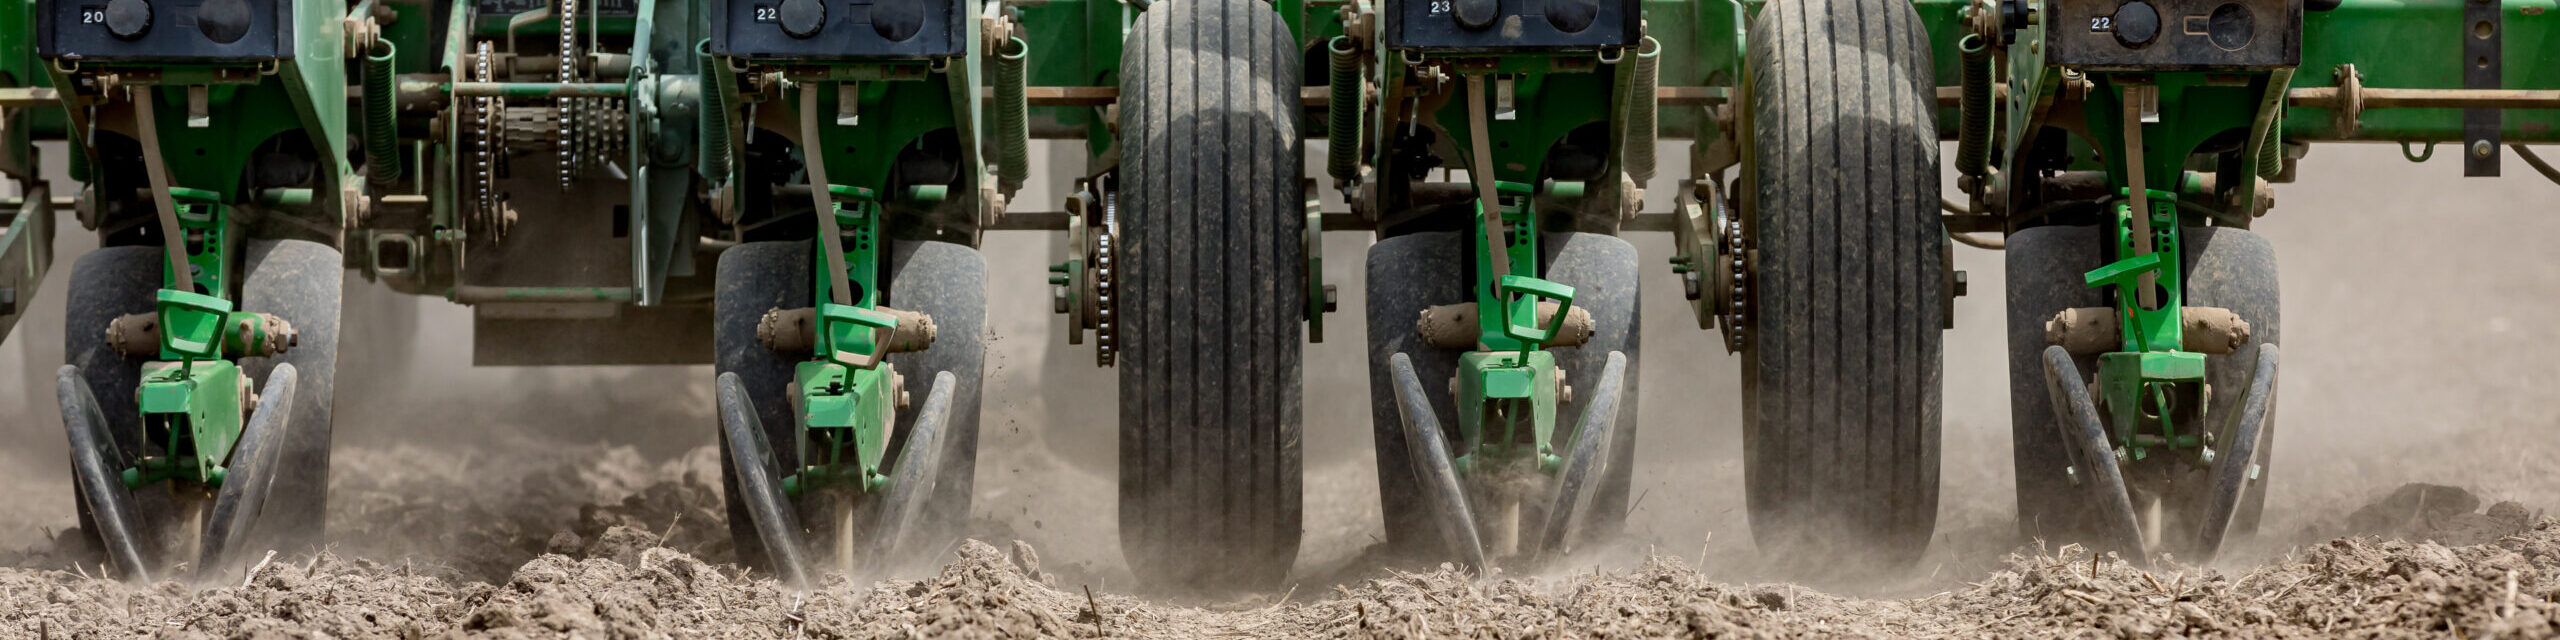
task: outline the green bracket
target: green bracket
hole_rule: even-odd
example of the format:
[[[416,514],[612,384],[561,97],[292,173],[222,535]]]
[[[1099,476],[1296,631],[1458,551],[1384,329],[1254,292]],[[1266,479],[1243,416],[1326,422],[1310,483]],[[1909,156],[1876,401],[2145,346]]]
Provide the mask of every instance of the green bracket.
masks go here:
[[[138,398],[147,429],[168,429],[170,456],[192,461],[196,480],[209,484],[218,482],[217,472],[239,438],[242,428],[244,375],[235,364],[224,360],[156,361],[143,364]]]
[[[1458,417],[1462,446],[1456,464],[1461,473],[1531,457],[1541,472],[1552,472],[1560,467],[1560,458],[1553,453],[1552,441],[1558,409],[1557,384],[1558,367],[1552,353],[1540,350],[1522,351],[1478,351],[1461,354],[1458,381]],[[1526,421],[1531,439],[1524,442],[1519,431]],[[1534,441],[1534,448],[1522,446]]]
[[[1500,307],[1503,314],[1503,326],[1505,334],[1535,348],[1552,341],[1561,330],[1575,295],[1574,287],[1551,281],[1519,275],[1507,275],[1500,278],[1499,289],[1508,302]],[[1554,301],[1558,306],[1556,314],[1543,326],[1538,325],[1537,317],[1540,301]]]
[[[2137,237],[2133,207],[2127,202],[2116,205],[2111,227],[2115,253],[2126,257],[2083,275],[2088,287],[2113,287],[2124,350],[2099,356],[2100,391],[2118,441],[2134,459],[2146,458],[2149,446],[2164,445],[2173,448],[2194,448],[2204,444],[2196,433],[2181,435],[2176,427],[2178,398],[2200,395],[2186,385],[2200,385],[2206,377],[2205,354],[2183,351],[2183,285],[2180,274],[2180,223],[2174,193],[2152,190],[2146,192],[2149,238]],[[2144,305],[2139,290],[2147,285],[2152,288],[2152,305]],[[2156,425],[2158,438],[2145,436],[2143,425]]]
[[[793,494],[833,486],[855,486],[868,493],[887,480],[881,469],[889,426],[894,420],[895,387],[892,366],[858,370],[837,362],[812,360],[799,363],[795,369],[795,392],[804,436],[799,441],[801,468],[785,480],[786,490]]]

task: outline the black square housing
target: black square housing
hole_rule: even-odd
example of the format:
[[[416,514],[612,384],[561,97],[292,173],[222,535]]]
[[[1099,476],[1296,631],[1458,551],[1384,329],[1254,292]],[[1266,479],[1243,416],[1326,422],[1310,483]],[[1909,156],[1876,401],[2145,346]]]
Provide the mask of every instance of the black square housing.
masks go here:
[[[1641,38],[1641,0],[1386,0],[1383,15],[1387,48],[1461,52],[1592,51],[1607,48],[1631,46]]]
[[[37,50],[40,57],[102,62],[177,62],[218,63],[269,61],[291,57],[294,53],[292,0],[120,0],[126,4],[114,8],[118,24],[110,26],[110,0],[39,0],[37,10]],[[142,29],[133,29],[135,15],[148,16],[141,20]]]
[[[755,60],[813,62],[875,60],[914,60],[965,55],[967,43],[968,13],[961,0],[725,0],[713,16],[712,52]],[[798,37],[784,28],[786,3],[811,3],[824,8],[816,29]],[[905,39],[894,39],[898,26],[882,26],[875,16],[903,15],[918,18]],[[806,12],[808,4],[788,9]]]

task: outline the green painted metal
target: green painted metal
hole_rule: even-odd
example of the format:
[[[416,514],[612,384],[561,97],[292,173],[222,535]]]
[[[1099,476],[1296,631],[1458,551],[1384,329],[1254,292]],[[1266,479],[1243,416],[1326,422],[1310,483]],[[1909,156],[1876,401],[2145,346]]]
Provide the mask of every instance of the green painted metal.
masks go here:
[[[1461,444],[1455,465],[1462,472],[1471,473],[1528,464],[1543,472],[1553,472],[1561,461],[1553,452],[1552,443],[1557,410],[1557,367],[1553,354],[1542,350],[1519,351],[1475,351],[1461,354],[1458,371],[1458,416]]]
[[[196,472],[192,480],[209,485],[217,484],[213,473],[227,460],[241,433],[244,408],[242,404],[243,375],[238,366],[225,360],[189,360],[178,362],[157,361],[144,363],[138,397],[147,431],[166,433],[171,454],[193,463],[182,466]]]
[[[2291,86],[2299,88],[2336,86],[2335,68],[2352,64],[2367,88],[2424,89],[2459,89],[2463,87],[2463,40],[2473,36],[2473,27],[2464,16],[2468,0],[2345,0],[2334,10],[2305,12],[2302,60]],[[2560,90],[2560,64],[2555,64],[2554,52],[2560,52],[2560,3],[2549,0],[2500,0],[2503,89]],[[2352,135],[2338,130],[2330,109],[2303,107],[2290,109],[2283,119],[2286,140],[2443,141],[2463,139],[2462,111],[2457,109],[2367,109]],[[2502,116],[2501,137],[2508,142],[2560,142],[2560,109],[2510,110]]]
[[[2136,212],[2129,202],[2117,204],[2110,227],[2113,250],[2123,258],[2084,275],[2089,287],[2112,287],[2124,349],[2099,355],[2099,382],[2117,441],[2136,459],[2146,457],[2154,444],[2186,449],[2202,446],[2202,426],[2190,424],[2192,431],[2182,437],[2170,395],[2193,393],[2180,385],[2202,385],[2206,371],[2205,354],[2183,351],[2183,284],[2180,266],[2180,216],[2174,193],[2154,190],[2147,194],[2148,211]],[[2148,280],[2155,286],[2154,304],[2146,307],[2134,291]],[[2134,215],[2146,215],[2150,238],[2138,235]],[[2159,439],[2141,438],[2146,427],[2157,428]]]
[[[877,306],[885,239],[881,233],[884,216],[874,190],[842,184],[828,186],[830,195],[850,201],[836,202],[834,214],[845,233],[843,262],[848,270],[847,280],[854,289],[850,305],[833,304],[832,279],[823,270],[828,261],[815,259],[813,300],[818,300],[816,359],[798,364],[795,369],[802,433],[799,443],[803,468],[785,481],[789,490],[804,491],[848,484],[866,492],[880,488],[887,478],[880,468],[895,415],[896,373],[879,358],[885,354],[885,334],[896,327],[896,318],[872,311]]]

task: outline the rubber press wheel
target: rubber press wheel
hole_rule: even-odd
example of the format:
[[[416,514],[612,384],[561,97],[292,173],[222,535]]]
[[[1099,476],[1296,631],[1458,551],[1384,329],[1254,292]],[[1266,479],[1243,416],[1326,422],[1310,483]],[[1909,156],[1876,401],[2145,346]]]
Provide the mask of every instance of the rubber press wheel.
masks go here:
[[[297,551],[315,548],[324,543],[333,432],[334,388],[344,266],[341,251],[323,244],[290,239],[249,242],[241,288],[241,309],[277,315],[297,331],[295,341],[285,353],[275,357],[242,359],[243,370],[262,390],[279,364],[290,364],[295,371],[293,401],[274,465],[274,480],[258,525],[248,540],[250,547]]]
[[[1930,539],[1937,510],[1945,231],[1939,221],[1934,85],[1928,37],[1909,3],[1892,0],[1778,0],[1758,14],[1751,32],[1749,107],[1755,140],[1752,172],[1756,211],[1746,224],[1759,259],[1748,289],[1757,324],[1748,328],[1744,351],[1746,483],[1752,531],[1761,548],[1823,568],[1900,567],[1916,560]]]
[[[1293,38],[1275,10],[1254,0],[1176,0],[1142,13],[1123,46],[1120,124],[1123,272],[1118,276],[1122,443],[1119,517],[1122,548],[1139,578],[1153,582],[1243,587],[1277,584],[1295,560],[1301,527],[1301,319],[1305,311],[1301,137],[1298,122],[1299,59]]]
[[[2094,505],[2086,497],[2088,489],[2075,485],[2066,470],[2073,466],[2046,382],[2042,353],[2047,345],[2046,322],[2064,309],[2108,306],[2102,291],[2086,286],[2081,275],[2106,264],[2109,255],[2097,226],[2047,226],[2021,230],[2007,237],[2005,271],[2012,434],[2019,534],[2024,538],[2045,540],[2055,545],[2099,539]],[[2073,355],[2077,380],[2084,384],[2094,375],[2097,366],[2095,354]]]
[[[115,469],[131,468],[138,457],[162,453],[166,445],[144,435],[136,395],[143,360],[118,354],[105,340],[107,324],[122,315],[150,312],[165,269],[160,248],[149,246],[100,247],[76,259],[70,273],[65,313],[65,359],[76,368],[96,403],[100,425],[93,427],[106,432],[119,459],[103,461]],[[156,573],[175,544],[170,532],[175,506],[167,491],[133,491],[134,536],[144,567],[125,567],[125,574]],[[102,534],[86,500],[74,499],[84,540],[97,545]]]
[[[1430,306],[1467,302],[1469,244],[1459,232],[1414,233],[1381,239],[1366,251],[1365,304],[1374,441],[1387,549],[1398,555],[1420,557],[1442,549],[1442,540],[1427,505],[1424,485],[1416,475],[1393,382],[1391,358],[1403,353],[1425,386],[1454,377],[1460,352],[1426,345],[1416,326],[1417,317]],[[1447,431],[1456,424],[1455,397],[1448,393],[1426,393],[1434,414]],[[1450,431],[1446,440],[1456,442],[1456,434]]]
[[[1557,452],[1565,452],[1585,408],[1592,402],[1610,353],[1623,353],[1626,371],[1615,406],[1616,418],[1601,476],[1577,543],[1601,540],[1619,533],[1629,512],[1637,436],[1638,377],[1631,374],[1639,368],[1641,327],[1639,262],[1636,249],[1622,237],[1592,233],[1550,233],[1541,239],[1546,261],[1546,278],[1575,288],[1574,306],[1591,313],[1596,331],[1581,346],[1556,348],[1559,366],[1567,375],[1567,384],[1576,391],[1570,401],[1560,403],[1554,443]]]
[[[757,323],[768,310],[810,307],[812,275],[810,241],[745,242],[722,252],[716,270],[713,312],[716,375],[735,374],[752,403],[778,469],[797,469],[798,455],[793,427],[796,423],[787,394],[797,358],[768,349],[756,338]],[[774,568],[741,492],[728,438],[721,437],[723,496],[731,536],[740,564],[772,572]]]
[[[2186,305],[2224,308],[2233,311],[2252,328],[2248,346],[2233,354],[2208,356],[2208,382],[2214,392],[2206,414],[2216,421],[2238,412],[2245,381],[2249,379],[2256,344],[2282,344],[2278,262],[2270,241],[2244,228],[2188,227],[2182,232],[2183,262],[2186,269]],[[2225,539],[2244,540],[2256,534],[2265,502],[2273,442],[2277,429],[2277,405],[2270,403],[2254,452],[2258,472],[2243,492]]]
[[[959,244],[931,241],[899,242],[892,245],[890,285],[885,303],[892,308],[928,314],[938,330],[934,343],[924,351],[889,355],[889,361],[905,379],[904,389],[915,404],[899,412],[895,432],[901,439],[890,443],[889,451],[905,451],[904,435],[909,433],[931,391],[936,373],[950,372],[956,380],[947,421],[942,428],[942,457],[932,495],[927,499],[922,535],[909,538],[926,542],[918,549],[935,549],[960,534],[970,513],[981,410],[979,401],[985,363],[983,338],[986,324],[986,259],[975,249]]]

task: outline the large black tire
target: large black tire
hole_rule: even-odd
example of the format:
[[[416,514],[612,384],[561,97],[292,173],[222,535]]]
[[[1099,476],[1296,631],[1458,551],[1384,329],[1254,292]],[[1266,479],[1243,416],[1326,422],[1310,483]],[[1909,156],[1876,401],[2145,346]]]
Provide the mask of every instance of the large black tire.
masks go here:
[[[2056,545],[2100,539],[2087,489],[2072,484],[2066,471],[2072,464],[2047,386],[2042,353],[2047,345],[2045,322],[2064,309],[2109,306],[2101,290],[2085,286],[2082,275],[2108,263],[2108,250],[2096,226],[2048,226],[2021,230],[2006,238],[2005,272],[2012,435],[2019,534],[2024,538],[2046,540]],[[2075,378],[2085,383],[2096,371],[2096,355],[2074,355]]]
[[[1575,391],[1571,400],[1560,404],[1554,445],[1560,456],[1565,450],[1601,378],[1611,352],[1623,353],[1626,371],[1615,409],[1615,426],[1602,475],[1574,546],[1607,539],[1621,532],[1628,514],[1637,435],[1638,381],[1641,324],[1639,263],[1635,247],[1620,237],[1590,233],[1557,233],[1544,235],[1542,247],[1546,254],[1546,278],[1576,288],[1575,306],[1591,313],[1596,331],[1582,346],[1554,349],[1560,368]]]
[[[2232,354],[2208,356],[2208,383],[2214,391],[2206,414],[2218,430],[2222,420],[2238,411],[2254,363],[2257,344],[2280,345],[2282,333],[2277,261],[2271,242],[2251,231],[2237,228],[2191,227],[2182,230],[2182,264],[2185,268],[2186,305],[2230,309],[2251,326],[2250,343]],[[2226,543],[2247,540],[2256,534],[2264,504],[2276,425],[2276,406],[2270,405],[2255,448],[2255,460],[2261,471],[2245,490],[2225,536]]]
[[[909,434],[938,373],[950,372],[955,380],[948,420],[942,430],[942,459],[921,531],[908,537],[919,542],[917,550],[938,550],[940,545],[961,533],[970,515],[981,410],[980,399],[984,367],[984,338],[986,322],[986,263],[982,254],[967,246],[943,242],[896,242],[891,258],[891,281],[885,304],[896,309],[927,313],[937,326],[937,338],[930,348],[921,352],[892,354],[888,360],[905,379],[904,389],[916,404],[899,412],[895,433],[902,434],[889,451],[904,452],[903,434]]]
[[[1140,16],[1123,45],[1120,124],[1123,273],[1117,273],[1122,421],[1120,519],[1122,548],[1137,576],[1149,582],[1230,586],[1270,586],[1284,577],[1296,557],[1301,529],[1301,323],[1306,301],[1303,259],[1302,143],[1298,123],[1299,54],[1291,35],[1275,10],[1254,0],[1176,0],[1157,4]]]
[[[1757,314],[1744,350],[1746,482],[1753,534],[1762,549],[1823,566],[1860,569],[1901,567],[1915,561],[1930,540],[1937,508],[1940,435],[1940,344],[1945,301],[1945,233],[1939,219],[1933,62],[1926,34],[1909,3],[1886,0],[1782,0],[1765,7],[1752,26],[1749,62],[1755,211],[1746,223],[1759,256],[1748,305]]]
[[[291,364],[297,376],[287,429],[277,455],[275,476],[260,523],[249,540],[250,549],[265,548],[297,552],[315,549],[324,544],[333,433],[334,384],[337,362],[344,266],[341,251],[323,244],[300,240],[250,241],[241,286],[241,309],[273,314],[287,321],[298,333],[293,347],[278,357],[242,359],[242,368],[262,389],[278,364]]]
[[[1460,352],[1434,348],[1424,343],[1415,323],[1425,308],[1468,301],[1469,244],[1459,232],[1423,232],[1378,240],[1366,253],[1366,317],[1374,443],[1387,551],[1396,556],[1446,560],[1432,555],[1445,548],[1426,501],[1425,486],[1416,478],[1396,394],[1391,361],[1395,354],[1405,354],[1426,391],[1442,391],[1455,373]],[[1425,393],[1445,432],[1454,429],[1455,399],[1449,392]]]
[[[78,367],[121,459],[104,461],[115,469],[130,468],[139,457],[162,454],[165,444],[146,437],[140,420],[137,395],[142,359],[127,357],[115,351],[105,340],[106,327],[115,318],[129,314],[151,312],[165,272],[162,249],[152,246],[103,247],[83,255],[74,262],[68,284],[65,314],[65,356],[67,363]],[[134,531],[147,573],[156,573],[175,544],[170,527],[175,506],[167,491],[133,491]],[[84,541],[99,541],[101,533],[85,501],[75,500]]]
[[[767,311],[811,306],[812,279],[810,240],[741,243],[722,252],[715,275],[714,325],[715,375],[735,374],[771,444],[776,469],[796,469],[799,463],[793,428],[796,420],[786,394],[792,381],[795,359],[767,348],[756,337],[756,324]],[[742,494],[728,437],[721,437],[722,484],[729,529],[737,558],[742,565],[770,571],[775,569]]]

